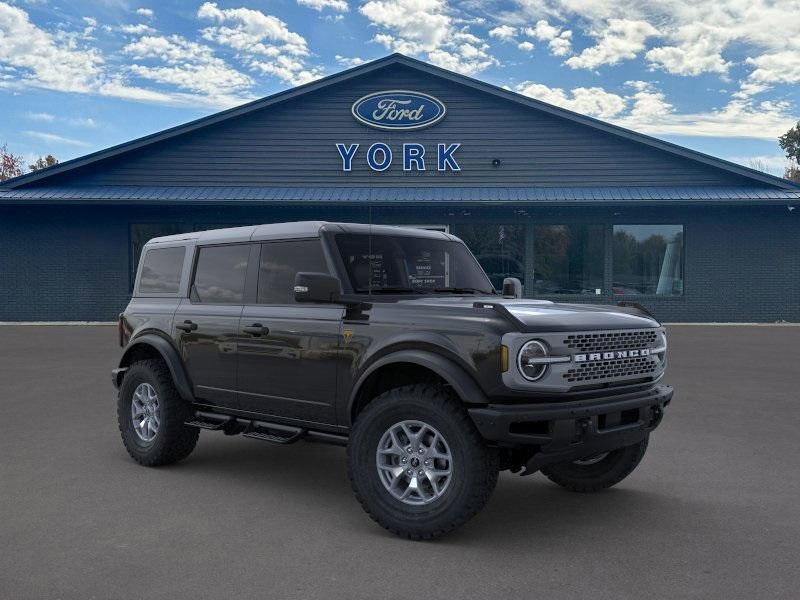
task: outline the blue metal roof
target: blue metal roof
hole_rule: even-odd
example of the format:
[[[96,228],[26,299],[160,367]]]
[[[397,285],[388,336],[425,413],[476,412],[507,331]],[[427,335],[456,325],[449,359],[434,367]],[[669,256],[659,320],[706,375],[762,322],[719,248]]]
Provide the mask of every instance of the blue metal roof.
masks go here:
[[[341,187],[219,187],[197,186],[172,187],[98,186],[94,187],[49,187],[0,190],[0,204],[60,203],[83,204],[182,203],[201,204],[206,203],[343,205],[356,204],[400,205],[407,204],[456,204],[460,205],[503,204],[529,204],[533,205],[564,204],[732,204],[800,202],[800,190],[782,189],[771,187],[502,187],[417,187],[395,188]]]

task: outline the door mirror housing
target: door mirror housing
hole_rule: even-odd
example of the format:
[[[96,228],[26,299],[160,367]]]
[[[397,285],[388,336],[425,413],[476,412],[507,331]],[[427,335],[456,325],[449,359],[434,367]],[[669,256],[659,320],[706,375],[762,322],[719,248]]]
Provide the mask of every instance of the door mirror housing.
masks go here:
[[[339,301],[341,294],[341,287],[340,280],[336,277],[326,273],[312,272],[298,272],[295,277],[294,290],[295,302],[328,303],[333,303]]]
[[[503,296],[513,298],[522,298],[522,285],[521,281],[517,278],[510,277],[503,280],[502,293]]]

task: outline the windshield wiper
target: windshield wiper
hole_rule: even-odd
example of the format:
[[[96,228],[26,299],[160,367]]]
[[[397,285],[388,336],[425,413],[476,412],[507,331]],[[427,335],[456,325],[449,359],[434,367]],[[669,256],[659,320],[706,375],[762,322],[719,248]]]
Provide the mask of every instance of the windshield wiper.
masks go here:
[[[493,295],[496,293],[493,291],[487,291],[476,288],[468,287],[445,287],[443,288],[437,288],[433,290],[436,293],[444,293],[467,294],[486,294]]]
[[[356,288],[356,293],[388,294],[401,294],[405,293],[412,294],[422,294],[422,291],[405,287],[375,287],[371,289],[367,288]]]

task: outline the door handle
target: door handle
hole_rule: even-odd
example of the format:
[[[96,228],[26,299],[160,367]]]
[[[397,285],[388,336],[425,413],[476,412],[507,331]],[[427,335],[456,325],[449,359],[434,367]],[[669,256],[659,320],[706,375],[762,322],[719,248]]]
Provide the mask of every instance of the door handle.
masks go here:
[[[269,328],[263,326],[259,323],[255,323],[250,326],[242,327],[242,332],[250,334],[254,336],[269,335]]]
[[[196,330],[198,327],[198,325],[190,320],[186,320],[182,323],[179,323],[175,325],[176,328],[186,332],[190,332]]]

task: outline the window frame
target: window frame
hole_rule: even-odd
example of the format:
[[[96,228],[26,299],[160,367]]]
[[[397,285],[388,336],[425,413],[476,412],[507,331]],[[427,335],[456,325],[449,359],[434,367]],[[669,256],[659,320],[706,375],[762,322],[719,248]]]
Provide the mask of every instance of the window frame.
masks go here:
[[[615,301],[623,301],[650,300],[675,302],[686,301],[687,295],[687,285],[688,281],[686,267],[687,233],[688,228],[685,222],[655,222],[651,221],[637,222],[626,221],[628,222],[612,222],[609,227],[610,233],[610,243],[607,249],[609,253],[607,265],[609,283],[611,284],[607,293],[610,298]],[[680,225],[682,229],[683,243],[682,241],[681,256],[682,290],[681,294],[677,295],[643,294],[613,294],[614,268],[614,253],[613,246],[614,226],[624,226],[628,225],[660,226],[658,225],[673,226]]]
[[[195,245],[192,266],[186,292],[191,305],[218,306],[243,306],[247,304],[249,287],[248,289],[248,283],[253,255],[253,247],[259,244],[249,241],[242,241],[238,242],[222,243],[199,244]],[[202,300],[194,298],[192,293],[195,283],[200,254],[202,249],[206,248],[225,247],[230,246],[249,246],[248,262],[245,270],[245,274],[242,297],[242,301],[238,303],[219,303],[203,302]]]

